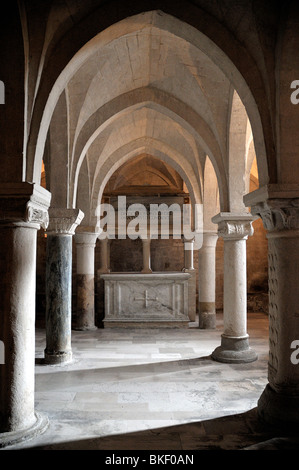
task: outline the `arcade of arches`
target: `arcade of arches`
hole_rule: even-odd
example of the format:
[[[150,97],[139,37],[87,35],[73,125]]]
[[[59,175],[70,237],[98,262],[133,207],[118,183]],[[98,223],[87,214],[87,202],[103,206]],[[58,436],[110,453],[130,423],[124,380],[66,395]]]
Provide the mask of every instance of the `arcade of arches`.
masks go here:
[[[4,351],[0,366],[0,443],[4,447],[37,435],[48,427],[47,417],[35,410],[35,325],[42,325],[46,339],[43,363],[62,369],[73,360],[72,329],[83,336],[85,331],[111,331],[107,316],[109,282],[116,282],[113,273],[136,284],[142,281],[153,292],[158,273],[163,273],[163,282],[184,278],[186,317],[181,327],[201,330],[201,335],[215,330],[217,314],[224,314],[218,348],[205,353],[221,364],[259,363],[247,331],[247,316],[253,312],[269,319],[268,383],[257,403],[258,420],[268,425],[290,427],[299,423],[299,365],[291,358],[292,348],[299,340],[298,308],[299,250],[299,108],[290,100],[292,82],[299,78],[299,62],[296,58],[299,42],[299,6],[293,1],[278,3],[249,0],[230,2],[149,0],[145,2],[88,0],[80,3],[72,0],[41,2],[23,0],[11,3],[1,21],[1,80],[5,87],[5,102],[0,109],[0,212],[1,306],[0,338]],[[192,233],[201,233],[201,242],[199,247],[181,231],[167,238],[159,234],[153,238],[103,237],[101,204],[115,205],[120,196],[126,196],[127,203],[189,205]],[[160,308],[156,297],[155,323],[151,325],[150,316],[138,321],[138,328],[159,327]],[[128,324],[119,316],[117,328],[132,328],[132,322]],[[164,329],[179,326],[165,316]],[[182,301],[174,288],[175,305]],[[196,216],[198,206],[202,216],[199,223]]]

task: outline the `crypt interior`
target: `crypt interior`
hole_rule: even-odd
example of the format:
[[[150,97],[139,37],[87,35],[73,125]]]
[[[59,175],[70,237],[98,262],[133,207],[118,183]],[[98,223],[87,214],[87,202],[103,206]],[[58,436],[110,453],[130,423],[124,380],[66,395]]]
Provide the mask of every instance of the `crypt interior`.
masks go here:
[[[299,422],[299,361],[295,352],[299,344],[298,304],[299,256],[299,108],[292,98],[294,80],[299,79],[299,61],[296,56],[299,44],[299,6],[294,1],[280,2],[245,0],[238,2],[149,0],[144,2],[51,0],[47,2],[24,0],[11,3],[1,21],[1,77],[5,100],[0,106],[0,276],[0,449],[187,450],[296,449],[299,444],[296,428]],[[163,207],[154,225],[151,208]]]

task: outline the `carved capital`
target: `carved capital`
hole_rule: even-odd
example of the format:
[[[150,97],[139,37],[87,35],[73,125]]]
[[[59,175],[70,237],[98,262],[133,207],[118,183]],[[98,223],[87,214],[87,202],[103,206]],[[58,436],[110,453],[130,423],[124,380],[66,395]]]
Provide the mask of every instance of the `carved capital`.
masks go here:
[[[211,219],[213,222],[218,224],[218,236],[223,238],[225,240],[238,240],[247,239],[248,237],[253,235],[253,230],[252,223],[254,219],[250,214],[241,214],[225,213],[221,213]]]
[[[252,207],[252,213],[259,216],[262,219],[265,229],[270,232],[276,231],[291,230],[299,230],[299,199],[271,199],[266,202],[262,202]]]
[[[247,195],[244,199],[247,205],[251,205],[251,211],[253,215],[261,217],[265,228],[269,232],[287,232],[299,230],[299,185],[269,185]]]
[[[81,210],[77,209],[50,208],[49,213],[49,226],[47,232],[48,234],[57,235],[74,235],[77,227],[81,222],[83,220],[84,214]]]
[[[28,224],[42,227],[46,229],[49,221],[48,210],[51,199],[51,194],[42,187],[36,184],[26,183],[13,183],[11,184],[5,183],[0,184],[0,221],[2,225],[13,224]]]
[[[253,234],[252,222],[236,221],[224,221],[219,224],[218,229],[218,235],[224,239],[246,239]]]

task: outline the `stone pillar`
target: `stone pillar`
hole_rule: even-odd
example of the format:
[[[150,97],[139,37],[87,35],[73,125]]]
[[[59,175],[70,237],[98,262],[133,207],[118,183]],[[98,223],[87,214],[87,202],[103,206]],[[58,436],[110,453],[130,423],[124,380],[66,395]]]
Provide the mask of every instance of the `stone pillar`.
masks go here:
[[[203,244],[199,251],[199,328],[204,329],[212,329],[216,328],[216,312],[215,303],[216,281],[216,245],[218,238],[217,232],[205,232],[203,235]]]
[[[107,238],[100,239],[100,267],[98,271],[99,274],[104,273],[102,274],[111,272],[110,271],[110,240],[106,237]]]
[[[107,257],[108,263],[107,261],[108,268],[108,272],[112,271],[111,270],[111,241],[108,237],[107,244]]]
[[[148,237],[142,239],[143,253],[143,268],[141,272],[145,274],[150,273],[152,273],[151,264],[151,260],[150,247],[151,241],[150,237]]]
[[[293,185],[269,185],[245,196],[244,200],[247,206],[251,206],[252,213],[261,217],[267,231],[268,245],[269,304],[269,344],[268,383],[258,402],[258,413],[265,421],[290,431],[291,426],[298,427],[299,421],[299,323],[298,319],[299,291],[298,287],[299,273],[299,185]]]
[[[34,405],[35,331],[35,301],[36,279],[36,235],[41,226],[45,229],[48,223],[48,208],[50,204],[50,193],[40,186],[27,183],[20,183],[6,184],[0,183],[0,336],[4,349],[4,364],[0,364],[0,447],[4,447],[35,436],[46,429],[49,421],[46,417],[35,412]]]
[[[104,287],[104,281],[101,277],[102,274],[106,274],[110,272],[110,242],[109,238],[105,237],[106,238],[99,238],[100,246],[100,267],[97,271],[97,278],[96,289],[97,297],[96,304],[97,320],[100,326],[103,326],[103,320],[105,316]]]
[[[241,363],[252,362],[256,360],[257,356],[254,350],[249,347],[249,337],[247,333],[247,284],[246,261],[246,241],[248,237],[253,234],[252,224],[253,218],[250,214],[241,215],[229,213],[221,213],[212,219],[213,223],[218,223],[218,235],[224,238],[224,303],[223,308],[224,330],[221,339],[221,346],[215,349],[211,356],[217,361],[231,363]]]
[[[194,258],[193,253],[194,255],[194,248],[193,250],[194,244],[194,240],[190,240],[184,239],[184,266],[185,264],[184,270],[193,270],[194,268]]]
[[[46,275],[46,338],[45,363],[50,364],[62,364],[72,360],[71,340],[72,300],[72,238],[78,225],[81,221],[84,215],[79,209],[67,209],[51,208],[49,211],[50,221],[47,233],[47,252]]]
[[[190,277],[188,281],[188,313],[190,321],[194,322],[196,319],[196,271],[194,268],[194,260],[193,256],[194,252],[194,240],[189,240],[184,238],[184,265],[183,272],[189,273]]]
[[[94,273],[95,253],[96,240],[97,240],[99,233],[83,231],[75,234],[77,261],[77,313],[76,324],[74,329],[79,330],[92,330],[96,329],[95,322],[95,277]]]

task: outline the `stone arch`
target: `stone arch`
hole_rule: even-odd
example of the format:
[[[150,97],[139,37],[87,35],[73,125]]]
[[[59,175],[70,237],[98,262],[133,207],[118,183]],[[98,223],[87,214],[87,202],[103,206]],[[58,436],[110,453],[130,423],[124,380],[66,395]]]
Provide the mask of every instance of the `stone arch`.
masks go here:
[[[241,212],[245,210],[243,201],[243,197],[246,193],[246,180],[248,175],[246,174],[247,152],[248,130],[249,122],[245,107],[236,91],[234,90],[232,98],[229,133],[229,150],[228,154],[229,158],[229,208],[231,212]]]
[[[196,113],[192,109],[170,95],[160,90],[149,87],[135,90],[119,97],[101,108],[88,119],[77,138],[73,159],[73,173],[71,177],[71,181],[75,181],[78,176],[78,170],[88,149],[103,128],[104,128],[123,114],[143,106],[148,106],[169,117],[180,124],[196,137],[204,151],[209,154],[214,164],[217,175],[221,183],[223,205],[226,206],[226,175],[221,157],[221,151],[212,131],[204,120]],[[130,101],[130,106],[125,105]]]
[[[217,232],[218,227],[212,222],[212,218],[220,211],[219,190],[219,186],[216,173],[213,165],[210,158],[206,156],[204,168],[203,198],[203,228],[204,232]]]
[[[247,143],[246,160],[246,173],[247,177],[245,181],[246,190],[246,194],[250,192],[250,183],[251,179],[255,182],[257,190],[259,185],[258,177],[258,173],[256,167],[256,158],[254,144],[252,134]],[[251,174],[253,167],[255,171],[256,169],[256,174],[254,175]]]
[[[218,64],[237,90],[247,110],[249,118],[252,124],[257,153],[261,183],[264,184],[268,182],[268,170],[267,157],[271,158],[271,151],[266,156],[266,149],[263,131],[268,135],[269,118],[265,114],[264,110],[258,108],[254,95],[263,94],[263,86],[259,71],[246,51],[243,51],[251,64],[252,68],[248,67],[248,61],[245,67],[251,70],[250,78],[247,73],[241,74],[244,64],[238,64],[236,59],[229,51],[225,51],[218,46],[216,38],[210,38],[211,31],[208,35],[203,23],[190,25],[184,22],[185,16],[183,10],[179,8],[180,12],[173,16],[169,16],[175,12],[170,11],[166,13],[158,12],[148,12],[136,17],[131,17],[129,21],[125,20],[131,28],[140,20],[144,22],[146,18],[153,17],[160,27],[168,30],[180,37],[184,37],[195,44]],[[58,72],[53,63],[54,55],[49,60],[45,71],[52,65],[56,76],[49,77],[47,93],[45,95],[46,83],[41,80],[41,88],[37,95],[38,101],[34,110],[32,123],[34,132],[31,132],[28,147],[27,178],[39,182],[42,156],[45,142],[45,134],[58,98],[75,69],[79,67],[93,50],[104,40],[108,30],[104,30],[96,36],[85,38],[85,45],[81,44],[81,49],[75,50],[76,41],[71,45],[72,55],[68,46],[68,57],[60,57]],[[221,44],[223,45],[223,35],[229,39],[228,43],[236,45],[238,51],[240,46],[219,23],[222,34]],[[114,22],[109,29],[109,34],[120,34],[120,24],[115,22],[115,17]],[[273,144],[267,141],[267,150],[273,148]],[[69,34],[65,34],[63,41],[68,41]],[[189,23],[193,15],[188,15]],[[243,78],[247,75],[248,83]],[[50,93],[46,104],[46,96]],[[217,22],[214,17],[213,23]],[[126,11],[125,16],[129,17]],[[235,65],[232,59],[236,61]]]
[[[121,167],[118,175],[111,190],[116,189],[119,187],[125,187],[133,182],[139,182],[138,178],[143,176],[143,172],[151,176],[158,185],[158,183],[170,187],[177,187],[178,189],[176,175],[181,178],[180,175],[175,174],[171,174],[166,167],[166,163],[147,154],[143,154],[131,160]],[[158,167],[157,164],[158,163],[164,167]],[[149,162],[148,158],[152,159]],[[144,157],[144,163],[142,161]]]
[[[177,154],[171,149],[164,144],[158,142],[150,141],[144,138],[134,142],[133,146],[128,144],[125,148],[119,149],[105,161],[102,167],[98,168],[97,175],[94,185],[93,194],[91,198],[89,219],[83,222],[84,224],[91,225],[96,225],[97,220],[95,216],[97,208],[101,202],[104,189],[112,174],[125,163],[131,159],[143,153],[149,153],[150,148],[151,155],[164,161],[177,171],[185,182],[190,195],[192,206],[194,208],[196,204],[202,204],[201,188],[195,177],[188,161],[181,155]]]
[[[124,113],[128,113],[128,111],[132,111],[138,107],[147,105],[152,106],[164,115],[169,116],[176,123],[178,122],[178,117],[171,111],[170,113],[168,109],[154,103],[138,103],[129,108],[122,110],[118,113],[110,116],[112,117],[106,120],[106,116],[103,120],[101,110],[96,114],[101,117],[100,121],[95,118],[95,122],[98,126],[102,121],[102,123],[97,129],[95,125],[89,127],[89,131],[93,132],[92,135],[86,134],[82,140],[81,138],[81,144],[77,153],[78,154],[73,164],[73,170],[71,180],[71,189],[70,193],[72,198],[71,206],[76,207],[76,199],[78,179],[80,173],[80,169],[89,149],[101,131],[108,126],[110,122],[114,122],[117,119]],[[220,159],[218,157],[217,162],[222,166],[215,165],[217,175],[221,182],[221,193],[223,205],[225,208],[226,202],[226,181],[223,176],[225,172]],[[201,138],[200,143],[213,159],[214,154]],[[179,123],[182,123],[188,131],[191,130],[194,135],[194,130],[180,118]],[[202,174],[200,166],[195,170],[192,171],[197,174],[199,179],[202,179]],[[211,138],[211,144],[212,148],[216,148],[216,151],[220,151],[212,138],[212,134],[210,134]],[[190,165],[185,158],[184,161],[186,160],[186,165]]]

